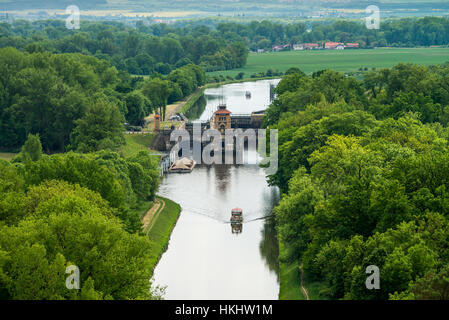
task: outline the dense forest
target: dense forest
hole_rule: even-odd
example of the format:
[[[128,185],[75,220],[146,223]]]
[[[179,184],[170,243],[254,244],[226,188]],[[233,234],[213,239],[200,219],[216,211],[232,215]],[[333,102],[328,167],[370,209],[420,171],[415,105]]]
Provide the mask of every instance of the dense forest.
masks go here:
[[[247,52],[241,39],[229,40],[216,31],[204,26],[199,26],[192,28],[176,28],[163,24],[146,25],[142,22],[138,22],[136,27],[128,26],[121,23],[109,22],[82,22],[80,30],[71,30],[67,29],[63,20],[49,20],[32,22],[23,20],[18,20],[10,24],[4,23],[0,24],[0,47],[6,47],[11,46],[23,51],[33,52],[38,51],[49,51],[53,53],[79,53],[96,56],[98,58],[107,60],[119,70],[125,70],[132,74],[143,75],[149,75],[156,72],[166,75],[175,69],[190,64],[198,64],[207,71],[224,70],[241,67],[246,64]]]
[[[0,299],[90,299],[134,299],[159,298],[159,294],[150,288],[151,266],[148,262],[154,256],[152,244],[147,237],[138,233],[141,227],[140,213],[133,209],[137,201],[148,201],[153,199],[159,184],[158,162],[147,152],[141,152],[129,158],[123,158],[117,153],[105,150],[88,154],[68,153],[49,156],[42,153],[39,135],[30,135],[16,158],[11,162],[0,160]],[[66,290],[66,265],[76,264],[81,271],[81,290]]]
[[[247,50],[268,49],[277,44],[293,44],[297,43],[334,41],[341,42],[356,42],[365,48],[386,46],[407,47],[445,45],[449,44],[449,18],[427,17],[421,18],[386,19],[382,21],[382,28],[378,30],[368,30],[363,22],[340,20],[329,20],[313,22],[302,22],[284,23],[265,20],[245,23],[226,22],[210,19],[194,21],[185,20],[172,24],[146,24],[139,20],[134,27],[115,22],[83,22],[80,30],[67,30],[64,21],[58,20],[31,21],[17,20],[10,24],[4,23],[0,24],[0,47],[12,46],[22,51],[34,52],[39,51],[49,51],[53,53],[80,53],[107,60],[119,70],[138,75],[150,75],[156,73],[167,75],[174,69],[190,64],[200,65],[205,71],[227,70],[245,66],[247,58]]]
[[[281,261],[302,263],[305,271],[311,279],[324,282],[326,288],[320,291],[321,298],[344,299],[448,299],[449,281],[449,209],[448,205],[449,195],[449,156],[449,65],[425,67],[411,64],[399,64],[392,68],[369,72],[362,81],[327,69],[307,77],[298,69],[291,69],[276,89],[278,96],[267,112],[266,126],[279,129],[279,170],[269,181],[283,190],[284,196],[275,211],[282,248]],[[366,275],[365,270],[370,264],[380,267],[381,290],[367,290],[365,286]]]
[[[153,201],[160,182],[158,162],[147,150],[125,156],[122,151],[126,123],[136,126],[142,125],[146,116],[157,110],[164,118],[167,104],[185,98],[207,82],[205,71],[230,69],[245,65],[248,50],[278,43],[327,40],[361,42],[364,46],[387,45],[435,45],[448,43],[448,19],[427,18],[416,20],[400,20],[387,22],[381,31],[367,30],[357,22],[339,22],[309,26],[303,23],[281,24],[264,21],[245,24],[225,23],[213,28],[196,25],[179,27],[160,24],[128,26],[118,23],[83,22],[81,31],[67,30],[63,21],[16,21],[12,24],[0,23],[0,150],[19,152],[11,161],[0,160],[0,299],[160,299],[160,294],[149,281],[153,271],[149,261],[154,261],[154,243],[140,233],[142,212],[135,206]],[[290,69],[276,89],[277,97],[267,111],[265,126],[279,130],[279,171],[269,178],[270,183],[280,187],[284,196],[275,211],[279,236],[282,245],[281,260],[301,263],[309,277],[326,282],[321,297],[337,299],[448,299],[449,283],[449,168],[449,65],[426,67],[400,63],[394,68],[368,71],[361,80],[327,69],[307,76],[297,68]],[[382,290],[365,290],[365,267],[376,264],[381,270]],[[81,290],[71,291],[65,288],[65,267],[75,263],[81,270]],[[201,98],[191,112],[197,112],[205,102]]]
[[[108,149],[115,150],[124,143],[123,135],[125,119],[132,125],[141,125],[147,115],[156,110],[165,115],[165,104],[177,101],[190,94],[205,83],[205,73],[200,67],[190,64],[174,70],[167,76],[156,74],[148,79],[134,78],[126,72],[119,72],[106,61],[92,56],[75,53],[71,54],[52,54],[48,52],[23,53],[13,48],[0,49],[0,149],[15,151],[24,144],[28,133],[39,134],[46,153],[70,150],[86,152]]]
[[[166,76],[155,72],[150,77],[133,76],[125,70],[117,70],[109,58],[103,59],[84,51],[67,53],[46,51],[46,43],[35,34],[33,40],[24,48],[19,45],[21,41],[27,42],[28,35],[15,36],[14,47],[0,48],[0,149],[19,153],[10,161],[0,160],[0,300],[7,299],[160,299],[162,291],[151,286],[150,281],[162,244],[152,242],[148,236],[142,233],[142,214],[153,204],[160,182],[159,159],[146,151],[135,150],[125,153],[125,122],[134,125],[143,125],[144,117],[157,110],[164,116],[167,103],[179,100],[190,94],[205,83],[205,73],[202,68],[189,62],[171,68]],[[75,264],[81,271],[81,290],[66,290],[66,268]]]
[[[158,253],[148,237],[141,234],[142,203],[145,207],[153,202],[160,180],[159,161],[147,151],[134,152],[126,157],[123,153],[125,121],[139,126],[146,115],[156,110],[164,114],[165,105],[170,101],[180,99],[192,92],[206,80],[203,68],[189,63],[174,69],[166,76],[156,73],[147,78],[131,76],[127,71],[118,71],[108,60],[82,53],[50,53],[38,44],[31,44],[23,52],[11,47],[0,49],[0,146],[2,150],[21,151],[10,161],[0,160],[0,299],[159,299],[161,294],[149,281]],[[76,264],[81,271],[81,290],[70,291],[65,287],[66,266]]]
[[[244,41],[247,47],[252,50],[263,49],[271,49],[272,45],[303,43],[332,41],[343,42],[355,42],[360,43],[361,47],[381,47],[385,46],[408,47],[438,45],[449,45],[449,19],[437,17],[419,18],[382,19],[380,30],[367,29],[364,21],[338,20],[331,20],[283,23],[266,20],[260,21],[251,21],[247,23],[223,22],[217,22],[211,18],[193,22],[185,21],[177,22],[176,26],[191,28],[200,24],[217,29],[222,37],[234,41]]]

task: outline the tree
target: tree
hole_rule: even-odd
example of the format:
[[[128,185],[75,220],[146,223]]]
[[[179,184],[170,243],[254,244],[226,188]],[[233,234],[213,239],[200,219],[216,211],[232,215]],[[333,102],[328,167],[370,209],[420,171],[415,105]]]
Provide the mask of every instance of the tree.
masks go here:
[[[20,176],[16,167],[6,160],[0,160],[0,224],[3,223],[10,225],[16,224],[26,213],[24,209],[24,180],[22,176]]]
[[[159,108],[159,112],[162,116],[164,121],[166,114],[166,109],[167,101],[170,93],[170,89],[169,81],[160,79],[161,78],[157,78],[146,81],[142,87],[142,92],[152,103],[155,108]]]
[[[126,160],[128,167],[129,171],[129,175],[132,183],[133,189],[138,197],[143,200],[153,200],[157,190],[159,186],[159,175],[158,164],[157,160],[153,157],[146,151],[141,151],[136,155],[127,159]]]
[[[241,72],[237,74],[235,78],[236,80],[240,80],[243,79],[244,75],[244,74],[245,73]]]
[[[127,110],[126,118],[128,123],[134,126],[143,126],[145,121],[144,119],[147,114],[146,106],[146,102],[147,98],[140,93],[135,91],[128,94],[125,99]]]
[[[410,65],[399,65],[394,68],[368,74],[364,83],[366,91],[362,90],[358,80],[330,71],[318,72],[311,77],[294,72],[286,76],[277,87],[278,97],[269,108],[265,125],[279,130],[279,171],[270,178],[270,183],[278,185],[285,194],[274,211],[281,245],[281,260],[303,265],[309,279],[326,282],[326,287],[320,294],[333,299],[435,299],[446,297],[447,286],[444,278],[447,270],[442,267],[448,264],[449,207],[447,203],[449,186],[447,173],[448,133],[445,123],[434,123],[445,118],[444,112],[446,89],[439,85],[439,71]],[[366,290],[366,269],[370,264],[380,268],[381,290]]]
[[[25,161],[29,160],[34,161],[36,161],[40,159],[42,155],[42,146],[40,141],[39,134],[34,135],[30,134],[29,134],[27,140],[23,146],[21,151],[22,157]]]
[[[36,214],[31,214],[16,226],[0,226],[0,294],[2,298],[11,299],[145,299],[153,297],[149,280],[151,272],[148,262],[151,258],[151,244],[147,237],[125,232],[116,218],[105,213],[107,206],[98,195],[86,189],[59,182],[50,182],[45,185],[33,188],[31,197],[39,201],[35,209]],[[65,272],[68,265],[76,265],[80,271],[81,290],[68,290],[65,285],[67,276]],[[50,190],[52,197],[44,196]]]
[[[44,180],[63,180],[71,183],[78,184],[91,190],[100,193],[104,199],[108,201],[111,206],[115,208],[120,208],[125,206],[125,194],[122,185],[115,176],[115,172],[110,169],[106,166],[102,166],[100,161],[96,161],[91,155],[78,154],[71,152],[63,154],[58,154],[44,157],[40,160],[35,162],[27,162],[23,171],[26,186],[40,185]]]
[[[76,127],[72,134],[72,149],[82,152],[86,152],[95,151],[103,149],[109,149],[114,150],[124,143],[124,139],[123,135],[124,129],[124,119],[117,107],[102,99],[100,99],[93,104],[82,118],[76,121]]]
[[[416,298],[416,299],[421,300],[449,300],[449,266],[445,265],[439,272],[433,270],[428,272],[421,278],[416,281],[412,286],[411,290]]]

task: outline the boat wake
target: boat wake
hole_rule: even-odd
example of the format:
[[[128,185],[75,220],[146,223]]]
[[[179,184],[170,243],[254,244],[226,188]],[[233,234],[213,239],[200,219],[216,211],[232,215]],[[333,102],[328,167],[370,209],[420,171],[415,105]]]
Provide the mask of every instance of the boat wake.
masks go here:
[[[203,216],[222,223],[224,224],[228,224],[232,223],[227,219],[222,218],[220,217],[224,214],[217,212],[215,213],[209,210],[206,213],[200,209],[196,208],[191,208],[183,207],[182,209],[187,212]],[[244,224],[253,222],[270,218],[274,216],[275,215],[271,214],[264,216],[256,216],[261,213],[259,212],[251,212],[248,214],[244,214],[244,220],[243,222]]]

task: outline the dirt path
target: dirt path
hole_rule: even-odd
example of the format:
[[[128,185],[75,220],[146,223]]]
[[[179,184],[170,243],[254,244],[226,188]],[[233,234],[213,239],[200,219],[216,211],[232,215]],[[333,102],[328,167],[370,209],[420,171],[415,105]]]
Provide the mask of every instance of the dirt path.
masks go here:
[[[143,229],[146,234],[148,234],[151,230],[158,218],[160,213],[164,210],[165,204],[165,202],[161,199],[157,198],[155,199],[155,203],[153,206],[147,213],[142,220],[143,224]]]
[[[301,285],[300,283],[301,289],[303,293],[306,298],[306,300],[310,300],[309,294],[307,289],[304,285],[304,275],[303,266],[302,264],[299,266],[300,270],[300,277]]]
[[[141,228],[145,231],[146,229],[153,219],[153,217],[158,210],[161,205],[160,201],[156,197],[155,202],[151,208],[150,208],[142,219],[143,227]]]

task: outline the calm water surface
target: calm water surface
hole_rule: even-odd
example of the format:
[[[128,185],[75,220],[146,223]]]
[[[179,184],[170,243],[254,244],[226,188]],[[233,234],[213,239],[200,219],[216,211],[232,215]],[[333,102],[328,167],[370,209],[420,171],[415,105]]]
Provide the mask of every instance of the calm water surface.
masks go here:
[[[251,164],[241,165],[198,165],[191,174],[168,174],[162,183],[159,194],[181,204],[182,211],[177,224],[173,231],[168,248],[155,269],[154,278],[154,285],[166,286],[166,299],[277,299],[279,290],[278,265],[278,246],[272,218],[263,218],[271,215],[272,208],[279,202],[279,189],[267,185],[264,171],[256,165],[257,153],[250,150],[248,159]],[[265,109],[269,104],[269,84],[279,82],[276,80],[227,85],[223,87],[205,90],[205,108],[199,119],[207,119],[223,98],[219,96],[223,94],[229,109],[234,113],[249,113],[253,111]],[[245,221],[240,234],[233,234],[229,223],[231,208],[242,207]],[[251,91],[252,95],[251,99],[246,99],[245,91]]]

